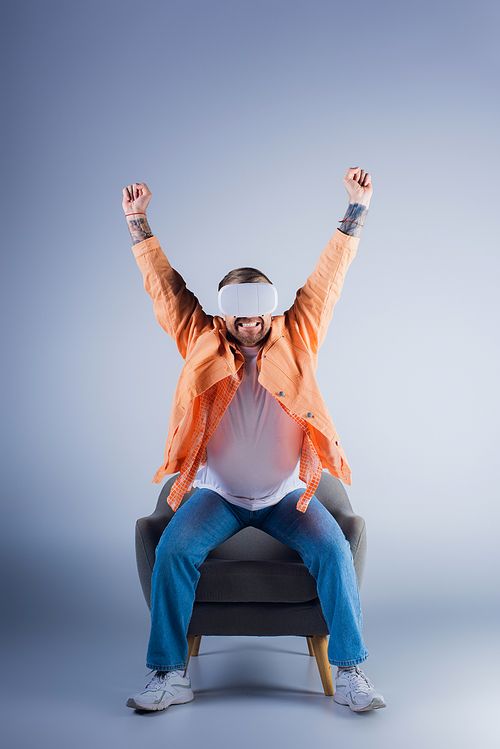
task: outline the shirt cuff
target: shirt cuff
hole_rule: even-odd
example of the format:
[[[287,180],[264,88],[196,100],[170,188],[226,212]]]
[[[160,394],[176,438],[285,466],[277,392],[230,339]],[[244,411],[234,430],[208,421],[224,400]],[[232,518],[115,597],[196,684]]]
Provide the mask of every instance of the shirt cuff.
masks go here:
[[[338,245],[342,245],[348,249],[357,249],[358,245],[359,245],[360,237],[355,237],[347,235],[342,232],[337,228],[331,240],[334,244]]]
[[[155,235],[142,241],[134,245],[132,248],[134,255],[137,258],[147,253],[160,248],[160,245]]]

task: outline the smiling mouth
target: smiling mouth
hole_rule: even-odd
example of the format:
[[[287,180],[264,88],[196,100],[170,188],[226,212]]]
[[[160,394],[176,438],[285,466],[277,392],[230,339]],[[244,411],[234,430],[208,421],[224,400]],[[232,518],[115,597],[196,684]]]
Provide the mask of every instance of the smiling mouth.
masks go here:
[[[245,330],[251,330],[261,326],[262,322],[261,320],[256,320],[258,321],[251,321],[247,322],[239,321],[236,322],[236,327]]]

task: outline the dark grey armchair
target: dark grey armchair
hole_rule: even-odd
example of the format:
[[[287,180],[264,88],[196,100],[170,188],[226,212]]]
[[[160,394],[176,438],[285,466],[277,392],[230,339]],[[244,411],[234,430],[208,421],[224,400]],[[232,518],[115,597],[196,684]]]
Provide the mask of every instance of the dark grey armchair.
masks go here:
[[[328,629],[322,613],[315,582],[296,551],[255,528],[245,528],[212,551],[200,567],[201,576],[198,584],[193,612],[188,632],[189,657],[197,655],[202,635],[286,636],[284,635],[306,636],[310,655],[316,659],[325,695],[333,695],[333,682],[327,656]],[[359,587],[362,581],[366,552],[366,536],[364,519],[354,514],[342,482],[324,471],[315,495],[337,521],[350,544]],[[138,520],[136,526],[136,548],[139,576],[146,601],[150,607],[151,578],[155,557],[155,550],[163,531],[174,514],[166,502],[176,475],[162,488],[155,511],[149,516]],[[182,499],[188,501],[194,489]]]

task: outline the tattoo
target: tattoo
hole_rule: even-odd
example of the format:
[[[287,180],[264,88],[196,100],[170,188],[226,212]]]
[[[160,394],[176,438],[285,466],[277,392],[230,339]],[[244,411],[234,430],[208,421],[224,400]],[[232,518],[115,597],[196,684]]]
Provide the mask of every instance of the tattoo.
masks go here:
[[[348,207],[344,217],[340,224],[339,230],[344,234],[355,237],[360,237],[362,228],[365,222],[368,211],[367,207],[358,203],[353,203],[348,205]]]
[[[153,236],[146,217],[128,217],[127,221],[131,237],[134,245],[144,240]]]

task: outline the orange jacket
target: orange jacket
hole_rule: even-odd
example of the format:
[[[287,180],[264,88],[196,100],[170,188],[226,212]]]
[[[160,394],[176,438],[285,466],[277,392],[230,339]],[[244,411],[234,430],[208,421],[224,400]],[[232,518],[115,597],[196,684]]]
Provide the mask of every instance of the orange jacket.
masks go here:
[[[307,422],[313,444],[323,467],[349,485],[351,473],[332,421],[321,395],[315,376],[318,350],[324,339],[334,306],[340,295],[346,272],[355,255],[359,239],[348,236],[337,230],[321,254],[314,270],[304,285],[297,293],[292,307],[282,315],[273,318],[270,333],[257,358],[260,384],[264,387],[291,412]],[[155,316],[162,327],[175,341],[185,363],[178,381],[171,414],[164,461],[152,480],[159,484],[166,475],[181,471],[189,448],[196,436],[194,432],[201,394],[220,381],[238,372],[244,364],[243,356],[237,347],[227,339],[225,322],[222,317],[207,315],[192,292],[188,290],[182,277],[171,267],[156,238],[152,237],[134,246],[133,251],[144,279],[144,287],[153,300]]]

